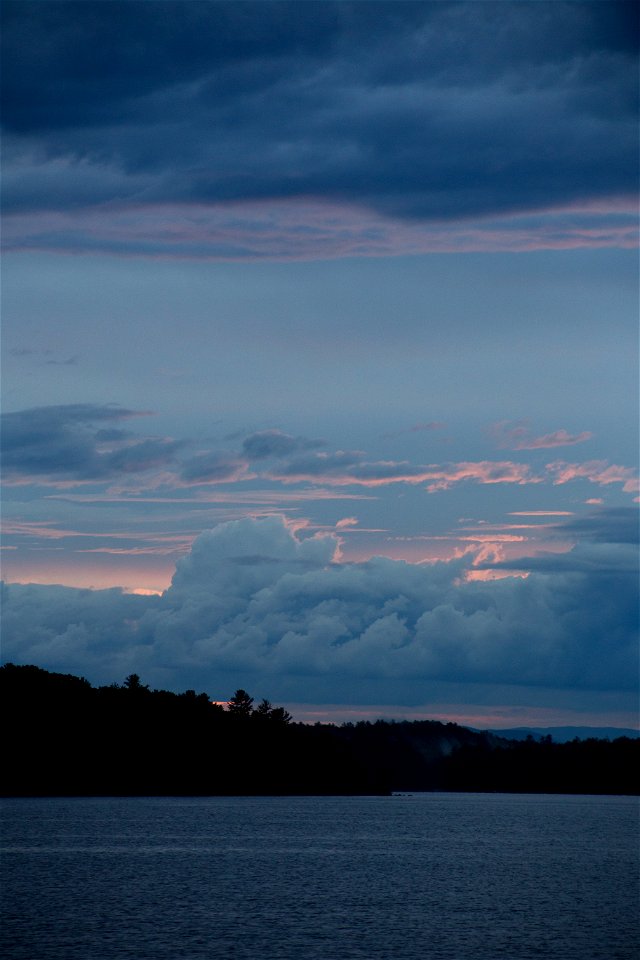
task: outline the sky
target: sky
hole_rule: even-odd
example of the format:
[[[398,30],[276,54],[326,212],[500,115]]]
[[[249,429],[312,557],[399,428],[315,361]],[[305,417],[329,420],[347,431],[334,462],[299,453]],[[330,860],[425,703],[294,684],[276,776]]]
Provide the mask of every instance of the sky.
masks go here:
[[[637,5],[613,2],[334,2],[7,0],[3,3],[2,552],[4,585],[2,658],[111,684],[136,671],[152,687],[202,690],[223,701],[239,686],[290,708],[298,720],[438,717],[478,726],[555,725],[638,726],[638,512]]]

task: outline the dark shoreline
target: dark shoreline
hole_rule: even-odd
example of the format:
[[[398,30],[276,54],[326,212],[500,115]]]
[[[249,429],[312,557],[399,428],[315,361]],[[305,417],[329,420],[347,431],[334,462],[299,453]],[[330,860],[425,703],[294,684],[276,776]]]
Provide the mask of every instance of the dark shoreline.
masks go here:
[[[376,721],[336,726],[293,723],[287,712],[264,701],[256,709],[246,692],[227,710],[211,703],[206,694],[151,691],[134,678],[123,685],[95,688],[82,678],[48,672],[37,667],[8,665],[0,668],[0,689],[5,733],[2,752],[0,796],[13,797],[389,796],[394,793],[478,793],[640,796],[640,740],[623,736],[612,741],[593,738],[555,743],[550,736],[514,740],[440,721]]]

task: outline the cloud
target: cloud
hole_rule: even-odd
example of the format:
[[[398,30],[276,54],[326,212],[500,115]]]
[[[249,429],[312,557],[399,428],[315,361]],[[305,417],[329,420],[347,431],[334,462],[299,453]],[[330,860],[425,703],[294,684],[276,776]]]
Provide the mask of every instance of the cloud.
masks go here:
[[[361,451],[337,451],[333,453],[318,453],[303,457],[295,458],[272,471],[269,476],[287,483],[310,482],[331,485],[357,485],[375,487],[398,483],[420,484],[427,483],[429,492],[449,489],[452,485],[467,480],[485,484],[504,483],[515,483],[520,484],[541,482],[529,465],[503,461],[464,462],[441,465],[415,465],[405,461],[366,461]]]
[[[621,483],[623,491],[629,493],[637,492],[639,488],[639,483],[636,470],[619,465],[611,464],[604,460],[593,460],[581,463],[570,463],[563,461],[556,461],[547,465],[547,469],[551,475],[556,486],[578,479],[586,479],[595,484],[605,486],[615,483]]]
[[[572,515],[572,511],[560,510],[523,510],[521,511],[511,511],[508,516],[525,517],[547,517],[570,516]]]
[[[196,455],[183,462],[181,466],[180,475],[181,480],[190,484],[225,483],[247,478],[248,461],[232,455],[213,452],[209,452]]]
[[[638,568],[637,547],[633,544],[614,545],[605,543],[587,545],[579,544],[566,553],[548,552],[541,552],[537,555],[523,559],[503,560],[488,564],[479,564],[480,569],[529,571],[549,575],[562,573],[571,574],[579,573],[592,575],[601,579],[598,595],[602,598],[603,593],[602,584],[610,584],[612,580],[621,585],[621,602],[628,607],[633,602],[630,598],[630,591],[622,589],[625,578],[631,583],[637,580]],[[606,601],[610,603],[616,602],[611,598]]]
[[[9,350],[9,355],[13,357],[20,358],[33,355],[41,351],[31,348],[22,348],[13,348]]]
[[[353,486],[371,489],[397,484],[424,485],[429,493],[445,491],[460,483],[528,485],[550,481],[556,486],[583,478],[600,485],[622,483],[624,492],[634,492],[639,488],[635,470],[601,461],[574,463],[559,461],[548,464],[545,472],[536,471],[530,464],[508,460],[462,461],[427,465],[395,460],[367,460],[363,450],[316,451],[325,441],[292,436],[277,430],[266,430],[246,435],[238,452],[204,450],[186,458],[182,455],[189,442],[159,437],[139,437],[117,426],[103,425],[147,414],[108,404],[71,404],[27,409],[2,415],[2,445],[5,479],[8,484],[42,483],[63,486],[92,482],[118,481],[120,489],[138,493],[161,486],[169,489],[190,486],[236,483],[260,477],[288,485],[305,483],[332,488]],[[273,461],[266,468],[262,461]]]
[[[526,215],[633,195],[636,187],[636,68],[630,5],[617,3],[557,4],[360,3],[165,3],[162,17],[147,3],[75,5],[73,19],[66,4],[9,3],[4,4],[5,217],[23,216],[9,242],[22,248],[37,245],[153,254],[158,252],[223,257],[268,256],[273,237],[260,241],[260,233],[280,232],[284,256],[293,256],[294,232],[267,215],[255,230],[250,212],[243,230],[223,213],[231,203],[326,203],[375,215],[384,246],[395,243],[387,224],[468,224],[471,234],[484,219]],[[612,212],[597,225],[580,217],[558,222],[544,239],[551,245],[631,242],[631,217],[622,226]],[[336,256],[341,232],[324,225],[326,237],[305,238],[306,214],[298,232],[299,241]],[[465,228],[455,238],[403,236],[402,245],[465,245]],[[179,222],[179,236],[171,239],[152,226],[160,206],[166,223]],[[376,243],[356,222],[348,246]],[[66,224],[36,221],[46,213],[72,215]],[[202,226],[201,211],[217,210],[208,228]],[[531,242],[531,228],[515,244]]]
[[[130,439],[128,434],[107,428],[107,433],[95,425],[108,421],[118,421],[146,415],[146,411],[133,411],[113,405],[101,405],[84,403],[32,408],[2,415],[2,455],[6,483],[48,482],[52,484],[102,481],[122,475],[140,473],[173,463],[182,443],[161,438],[145,439]]]
[[[491,433],[498,447],[519,450],[527,450],[544,449],[577,444],[584,442],[592,438],[593,434],[587,430],[577,434],[570,434],[564,429],[560,429],[548,434],[536,437],[532,435],[527,421],[505,421],[497,422],[491,429]]]
[[[385,439],[392,439],[406,434],[424,432],[430,432],[442,430],[446,427],[446,423],[439,421],[429,421],[427,422],[417,423],[410,427],[395,431],[388,432],[383,435]]]
[[[471,221],[437,222],[398,220],[350,201],[296,198],[198,203],[170,202],[142,204],[138,198],[125,204],[110,200],[108,207],[76,206],[83,172],[75,168],[69,172],[69,196],[60,199],[61,209],[4,213],[3,245],[6,250],[31,250],[222,261],[271,260],[282,261],[355,257],[383,257],[431,253],[502,252],[614,248],[637,248],[637,220],[634,200],[619,201],[614,198],[593,208],[587,203],[547,208],[536,213],[501,213]],[[32,175],[36,184],[53,177],[52,162],[34,164]],[[5,192],[11,195],[11,177],[4,173]],[[21,165],[21,176],[25,178],[29,160]],[[143,183],[132,192],[144,191]]]
[[[561,533],[598,543],[622,543],[637,544],[639,540],[639,513],[637,509],[632,507],[617,507],[603,509],[585,516],[572,518],[561,523],[557,528]]]
[[[335,526],[336,530],[346,530],[358,526],[359,520],[355,517],[344,517],[336,522]]]
[[[244,438],[242,445],[242,449],[245,456],[251,461],[274,458],[282,458],[301,451],[314,449],[324,445],[324,441],[291,436],[278,430],[267,430],[254,433]]]
[[[169,485],[193,485],[231,483],[255,478],[256,474],[249,472],[250,462],[284,458],[299,451],[313,449],[323,445],[323,441],[291,436],[278,430],[266,430],[251,434],[243,439],[241,452],[235,454],[226,452],[208,451],[202,452],[181,462],[178,476],[174,478],[167,476],[162,479]]]
[[[521,485],[542,482],[542,478],[535,475],[530,465],[508,461],[481,461],[479,462],[466,462],[451,464],[442,468],[434,470],[425,478],[432,481],[427,488],[429,492],[449,489],[453,484],[468,480],[484,484],[508,483]]]
[[[523,687],[632,690],[637,662],[637,553],[626,543],[582,542],[567,554],[518,559],[518,567],[532,570],[529,578],[466,582],[463,575],[472,565],[473,555],[433,564],[415,564],[378,558],[359,564],[334,563],[338,540],[332,536],[299,538],[278,518],[227,522],[195,539],[191,552],[178,562],[171,587],[160,597],[123,595],[119,590],[95,591],[16,585],[4,586],[3,654],[8,659],[59,669],[75,669],[107,683],[134,670],[157,685],[169,678],[178,687],[192,677],[217,689],[247,682],[267,690],[280,683],[301,702],[313,699],[321,688],[333,690],[337,702],[350,702],[387,689],[396,697],[399,682],[408,688],[417,683],[507,684]]]
[[[560,573],[588,572],[605,578],[619,575],[637,579],[639,562],[637,545],[640,541],[640,515],[637,509],[631,507],[604,508],[586,516],[574,516],[555,525],[555,535],[557,539],[578,541],[574,548],[566,552],[541,552],[535,556],[499,562],[492,564],[478,564],[482,568],[497,570],[517,570],[551,574]]]

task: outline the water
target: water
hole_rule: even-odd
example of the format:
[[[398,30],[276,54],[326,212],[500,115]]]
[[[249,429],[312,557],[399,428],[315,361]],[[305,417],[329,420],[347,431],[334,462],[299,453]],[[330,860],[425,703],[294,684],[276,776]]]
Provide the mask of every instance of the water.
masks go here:
[[[638,954],[638,807],[635,798],[567,796],[426,794],[383,798],[131,798],[15,799],[3,801],[3,918],[0,949],[5,960],[210,960],[535,960],[636,960]]]

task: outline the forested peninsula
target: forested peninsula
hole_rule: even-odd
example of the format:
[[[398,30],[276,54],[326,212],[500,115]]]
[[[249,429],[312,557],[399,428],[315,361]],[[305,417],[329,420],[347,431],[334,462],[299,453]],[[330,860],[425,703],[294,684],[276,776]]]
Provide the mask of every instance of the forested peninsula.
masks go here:
[[[395,792],[430,791],[639,794],[640,740],[623,737],[613,740],[587,739],[555,744],[550,737],[514,741],[454,724],[435,721],[385,721],[310,725],[293,722],[287,711],[264,700],[257,704],[245,690],[238,690],[225,707],[211,702],[206,693],[151,690],[133,673],[122,683],[94,688],[87,680],[72,675],[49,672],[38,667],[7,664],[0,668],[0,699],[3,717],[3,738],[0,793],[5,796],[266,795],[383,795]]]

